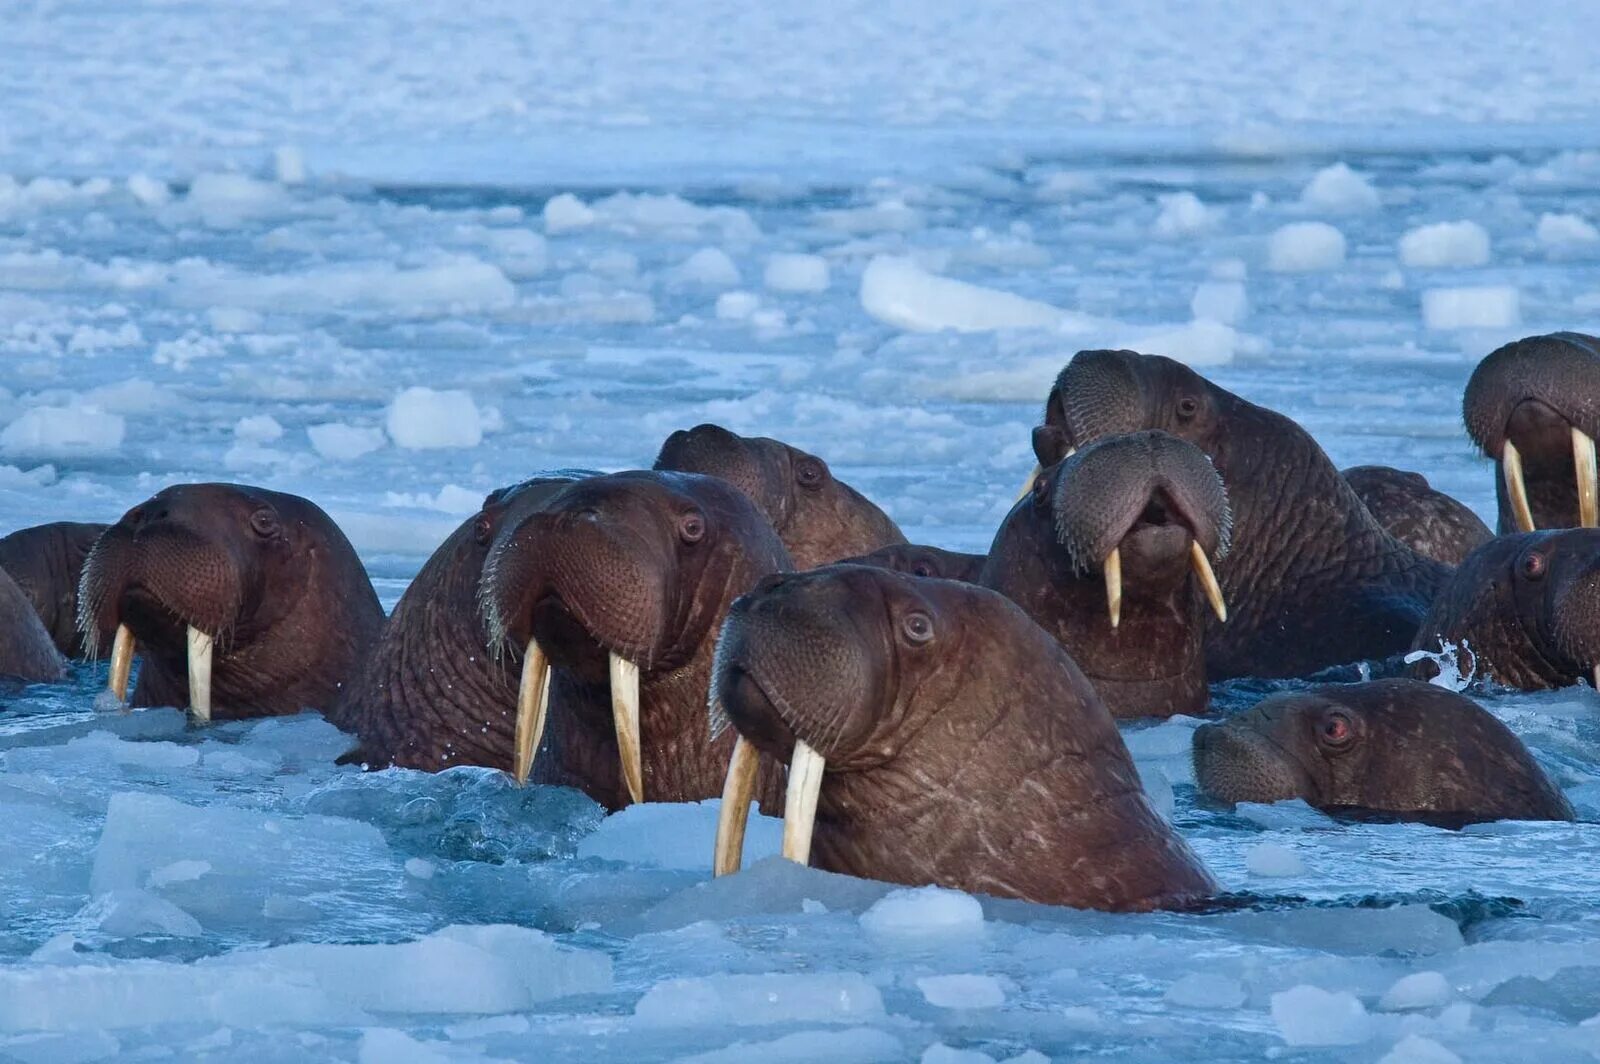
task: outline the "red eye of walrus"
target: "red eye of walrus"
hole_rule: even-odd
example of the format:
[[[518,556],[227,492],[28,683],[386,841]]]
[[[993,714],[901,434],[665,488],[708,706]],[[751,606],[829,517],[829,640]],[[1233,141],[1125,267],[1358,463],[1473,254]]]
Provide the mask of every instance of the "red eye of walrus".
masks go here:
[[[1540,553],[1531,553],[1524,558],[1522,564],[1523,575],[1530,580],[1536,580],[1542,578],[1546,570],[1546,557]]]
[[[703,518],[698,512],[688,512],[681,517],[679,523],[679,533],[684,542],[692,544],[700,541],[705,533],[705,523]]]
[[[924,612],[911,612],[902,617],[901,628],[906,639],[914,645],[922,645],[927,643],[934,637],[934,630],[932,621]]]
[[[263,508],[253,512],[250,518],[251,527],[256,534],[264,538],[272,537],[278,533],[280,526],[277,516],[272,510]]]
[[[1324,743],[1335,746],[1340,746],[1348,742],[1354,736],[1354,729],[1348,717],[1339,713],[1331,713],[1324,718],[1319,727],[1320,737]]]
[[[806,459],[798,462],[795,471],[797,481],[804,487],[810,489],[817,489],[822,485],[824,478],[824,471],[820,461],[813,459]]]
[[[1191,396],[1185,396],[1177,403],[1177,411],[1180,417],[1185,419],[1192,418],[1198,412],[1199,404],[1197,399]]]

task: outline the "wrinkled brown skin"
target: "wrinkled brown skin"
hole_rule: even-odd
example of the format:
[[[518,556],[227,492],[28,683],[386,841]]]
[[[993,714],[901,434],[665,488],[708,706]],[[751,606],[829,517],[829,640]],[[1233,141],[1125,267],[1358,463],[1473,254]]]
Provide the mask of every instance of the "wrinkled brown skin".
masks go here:
[[[538,508],[566,485],[593,473],[563,471],[538,476],[490,494],[477,514],[465,521],[430,557],[400,599],[357,680],[346,689],[331,719],[360,737],[361,745],[344,759],[377,768],[391,765],[435,771],[467,763],[511,771],[519,675],[492,652],[478,597],[483,567],[498,531]]]
[[[1415,640],[1415,649],[1437,652],[1452,643],[1459,671],[1509,687],[1530,690],[1557,688],[1592,679],[1594,666],[1600,663],[1600,529],[1562,529],[1497,537],[1468,557],[1435,602]],[[1414,673],[1426,677],[1436,674],[1437,666],[1426,658],[1413,666]]]
[[[62,679],[67,665],[52,642],[26,594],[4,570],[0,568],[0,676],[30,682],[49,682]]]
[[[879,508],[851,486],[835,478],[824,461],[777,440],[763,437],[743,437],[714,424],[705,424],[672,433],[664,443],[653,468],[717,476],[729,482],[753,500],[778,533],[796,568],[811,568],[907,541],[895,523]]]
[[[1210,608],[1191,570],[1190,545],[1198,541],[1216,568],[1227,549],[1230,520],[1226,491],[1207,458],[1190,444],[1158,431],[1112,437],[1091,445],[1040,474],[1030,495],[1017,502],[997,533],[977,582],[1005,594],[1064,646],[1116,718],[1203,714],[1209,701],[1203,640]],[[1122,552],[1123,598],[1120,625],[1111,628],[1102,563],[1114,547]]]
[[[1388,656],[1408,649],[1435,594],[1448,578],[1449,569],[1399,543],[1379,525],[1313,439],[1291,419],[1232,395],[1174,360],[1127,351],[1083,351],[1063,369],[1047,401],[1044,424],[1034,430],[1034,449],[1042,467],[1055,463],[1069,450],[1114,435],[1156,427],[1190,442],[1210,456],[1227,487],[1233,512],[1233,548],[1216,571],[1230,609],[1228,623],[1207,620],[1206,658],[1211,678],[1301,676],[1339,664]]]
[[[0,539],[0,568],[9,573],[29,599],[56,648],[69,658],[85,657],[85,641],[77,626],[77,596],[84,560],[95,541],[108,525],[93,523],[56,522],[21,529]],[[100,647],[109,648],[113,632],[103,632],[96,641]]]
[[[933,885],[1048,904],[1122,911],[1188,906],[1216,892],[1216,884],[1195,855],[1151,807],[1114,721],[1065,650],[1006,598],[982,587],[861,566],[841,565],[767,579],[735,605],[721,636],[712,705],[771,762],[788,763],[797,736],[826,758],[811,854],[814,867],[906,885]]]
[[[1413,550],[1445,565],[1456,566],[1472,551],[1493,537],[1494,533],[1465,505],[1432,487],[1423,475],[1384,466],[1359,466],[1343,470],[1341,474],[1373,516],[1390,534]]]
[[[926,545],[908,543],[889,546],[858,557],[842,560],[847,564],[858,564],[882,568],[915,576],[941,578],[977,584],[988,555],[950,551]]]
[[[578,787],[612,811],[630,804],[620,773],[610,697],[607,653],[613,651],[640,667],[643,788],[647,801],[694,801],[721,795],[733,736],[711,741],[706,703],[716,636],[729,605],[765,575],[791,567],[787,553],[768,522],[744,494],[717,477],[662,471],[632,471],[587,479],[564,487],[536,510],[499,530],[485,563],[480,598],[491,640],[516,675],[530,636],[536,636],[553,669],[545,738],[534,760],[533,781]],[[768,768],[758,791],[769,808],[779,793],[777,770]]]
[[[1480,362],[1469,381],[1463,398],[1463,417],[1469,435],[1485,455],[1500,463],[1505,440],[1509,437],[1521,455],[1531,512],[1537,529],[1576,527],[1580,522],[1570,430],[1575,426],[1594,438],[1600,438],[1600,339],[1580,333],[1563,332],[1525,338],[1497,349]],[[1495,471],[1499,512],[1498,531],[1502,534],[1518,532],[1500,470]]]
[[[343,686],[354,678],[384,623],[381,606],[357,555],[341,531],[319,507],[298,496],[234,484],[188,484],[167,488],[133,509],[99,538],[85,563],[79,597],[79,629],[89,636],[127,624],[135,636],[140,665],[138,683],[129,700],[133,706],[189,706],[186,625],[215,636],[212,687],[212,719],[288,714],[308,708],[332,709]]]
[[[1298,798],[1327,811],[1363,811],[1454,825],[1492,820],[1573,820],[1572,808],[1514,733],[1481,706],[1460,694],[1415,680],[1391,679],[1367,683],[1329,686],[1271,696],[1253,709],[1221,723],[1201,726],[1193,736],[1196,783],[1206,793],[1224,802],[1270,802]]]

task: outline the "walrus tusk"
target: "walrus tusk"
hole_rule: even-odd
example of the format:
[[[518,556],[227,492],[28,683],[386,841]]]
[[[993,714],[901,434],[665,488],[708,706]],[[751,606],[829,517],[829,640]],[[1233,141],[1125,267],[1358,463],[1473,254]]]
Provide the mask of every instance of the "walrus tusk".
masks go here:
[[[1594,688],[1598,691],[1600,691],[1600,665],[1596,665],[1593,670],[1593,676]]]
[[[640,683],[638,666],[614,653],[608,654],[613,717],[623,777],[632,802],[644,802],[644,789],[642,777],[642,751],[640,733]]]
[[[1109,616],[1112,629],[1116,629],[1120,623],[1122,600],[1122,585],[1120,548],[1113,548],[1103,563],[1103,568],[1107,595]]]
[[[1032,472],[1027,476],[1021,490],[1014,501],[1019,501],[1029,495],[1032,491],[1038,478],[1042,471],[1042,467],[1036,464],[1033,468]]]
[[[1223,594],[1213,569],[1203,549],[1198,542],[1191,541],[1191,559],[1193,569],[1219,621],[1225,623],[1227,619],[1227,608]]]
[[[513,764],[513,776],[518,786],[525,785],[531,773],[536,753],[541,742],[547,716],[551,669],[547,657],[535,640],[530,638],[527,645],[520,679],[514,737]]]
[[[213,656],[214,638],[192,626],[187,627],[187,656],[190,697],[190,710],[198,720],[209,723],[211,719]]]
[[[1536,529],[1531,513],[1520,454],[1509,438],[1504,441],[1502,458],[1505,486],[1512,506],[1514,518],[1519,532],[1530,532]]]
[[[1575,426],[1571,428],[1571,435],[1575,466],[1580,517],[1580,526],[1585,527],[1600,527],[1600,504],[1597,500],[1597,480],[1600,476],[1597,472],[1596,444],[1594,439]]]
[[[786,858],[801,864],[808,864],[819,795],[827,760],[802,741],[796,738],[789,767],[784,816],[782,855]]]
[[[750,806],[759,764],[759,751],[741,735],[735,741],[723,789],[716,836],[712,874],[717,877],[735,873],[740,869]]]
[[[119,624],[116,630],[111,655],[108,688],[120,702],[126,702],[128,695],[128,687],[135,647],[135,640],[132,632],[125,624]]]

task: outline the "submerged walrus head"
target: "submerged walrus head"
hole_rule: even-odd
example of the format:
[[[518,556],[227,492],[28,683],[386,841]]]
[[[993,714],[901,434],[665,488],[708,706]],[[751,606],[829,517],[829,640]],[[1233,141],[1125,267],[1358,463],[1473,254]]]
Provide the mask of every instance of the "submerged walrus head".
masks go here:
[[[730,769],[716,863],[721,872],[736,865],[739,811],[747,807],[740,778],[761,754],[790,766],[784,853],[829,870],[913,885],[935,883],[977,892],[1092,908],[1144,909],[1196,900],[1216,887],[1199,862],[1149,805],[1115,723],[1065,651],[1003,595],[971,585],[852,564],[766,578],[731,609],[720,638],[711,690],[712,716],[730,721],[742,739]]]
[[[1570,806],[1541,770],[1520,740],[1490,713],[1463,695],[1413,680],[1395,679],[1345,686],[1328,686],[1272,696],[1244,714],[1199,728],[1194,735],[1194,764],[1199,788],[1225,802],[1273,802],[1297,797],[1321,809],[1365,811],[1458,824],[1493,819],[1573,819]]]

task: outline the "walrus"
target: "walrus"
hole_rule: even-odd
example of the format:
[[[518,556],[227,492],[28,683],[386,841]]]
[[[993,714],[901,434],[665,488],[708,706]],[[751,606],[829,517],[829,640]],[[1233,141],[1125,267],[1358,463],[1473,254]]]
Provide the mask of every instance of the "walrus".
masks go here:
[[[1448,578],[1449,568],[1410,549],[1383,530],[1311,436],[1289,418],[1241,399],[1172,359],[1126,351],[1080,351],[1061,372],[1048,397],[1043,424],[1033,431],[1034,450],[1042,468],[1104,437],[1156,427],[1195,444],[1210,457],[1228,489],[1233,515],[1233,548],[1216,571],[1227,602],[1234,604],[1226,624],[1209,621],[1205,648],[1210,678],[1299,676],[1353,661],[1384,658],[1409,648],[1432,599]]]
[[[1370,465],[1347,468],[1340,473],[1375,519],[1393,536],[1416,552],[1452,567],[1458,565],[1473,550],[1495,535],[1482,520],[1466,506],[1450,496],[1433,488],[1422,474],[1381,466]]]
[[[722,628],[711,692],[711,713],[730,722],[742,740],[729,774],[715,862],[719,873],[735,869],[748,793],[739,781],[759,761],[788,764],[783,853],[830,871],[910,885],[936,884],[976,893],[1084,908],[1131,911],[1190,905],[1216,892],[1216,884],[1199,860],[1150,805],[1116,724],[1065,649],[1004,596],[984,588],[856,564],[767,577],[735,604]]]
[[[1419,630],[1413,649],[1452,654],[1462,675],[1474,675],[1509,687],[1531,690],[1564,687],[1585,679],[1600,687],[1600,529],[1561,529],[1496,537],[1467,558],[1438,597]],[[1415,664],[1416,672],[1427,677],[1437,671],[1436,663],[1425,658]]]
[[[1365,683],[1324,686],[1271,696],[1249,711],[1220,723],[1203,725],[1194,733],[1193,754],[1197,784],[1203,792],[1224,802],[1270,802],[1297,798],[1326,811],[1368,812],[1453,826],[1490,820],[1573,820],[1573,810],[1513,732],[1471,699],[1439,687],[1409,679],[1387,679]]]
[[[0,568],[0,676],[31,683],[56,681],[63,677],[67,665],[56,648],[27,595],[4,570]]]
[[[1502,475],[1497,481],[1498,529],[1501,534],[1551,528],[1600,526],[1600,506],[1597,502],[1596,436],[1600,434],[1600,339],[1573,331],[1524,338],[1498,348],[1482,360],[1473,372],[1463,396],[1463,416],[1467,432],[1484,454],[1499,463]]]
[[[597,473],[562,469],[489,493],[479,511],[460,525],[428,559],[400,599],[356,680],[344,689],[330,719],[358,736],[361,744],[343,759],[376,768],[391,765],[434,771],[466,763],[512,771],[518,677],[491,650],[479,597],[484,564],[499,532],[556,495],[565,485]]]
[[[664,442],[653,468],[717,476],[731,483],[751,498],[777,531],[795,568],[810,568],[906,541],[902,532],[884,512],[854,488],[834,477],[824,460],[771,438],[740,436],[715,424],[705,424],[672,433]]]
[[[1208,608],[1224,621],[1228,612],[1213,566],[1227,555],[1232,521],[1226,489],[1209,459],[1193,445],[1157,430],[1107,438],[1088,445],[1041,473],[1029,495],[1015,504],[997,532],[977,582],[1006,595],[1065,647],[1115,718],[1202,714],[1208,701],[1204,641]]]
[[[21,529],[0,539],[0,565],[26,594],[57,649],[68,658],[85,657],[85,641],[77,626],[77,595],[84,561],[93,544],[108,526],[101,523],[55,522]],[[108,647],[113,633],[100,633],[97,645]]]
[[[904,543],[887,546],[866,554],[841,560],[842,563],[868,565],[916,576],[933,577],[976,583],[988,558],[987,554],[958,552],[921,544]]]
[[[187,706],[202,720],[294,713],[306,708],[331,710],[343,685],[352,680],[383,624],[382,608],[356,553],[334,522],[318,506],[298,496],[237,484],[204,483],[170,486],[129,511],[97,539],[85,562],[79,593],[78,623],[90,657],[99,652],[99,633],[114,631],[111,688],[123,697],[135,646],[143,661],[130,704]]]
[[[713,743],[704,711],[716,635],[729,604],[766,574],[790,568],[789,557],[773,528],[748,497],[721,478],[667,471],[628,471],[569,483],[531,512],[502,528],[484,563],[479,596],[491,649],[520,671],[515,772],[539,782],[579,787],[610,810],[643,800],[688,801],[714,797],[720,790],[732,745],[731,735]]]

